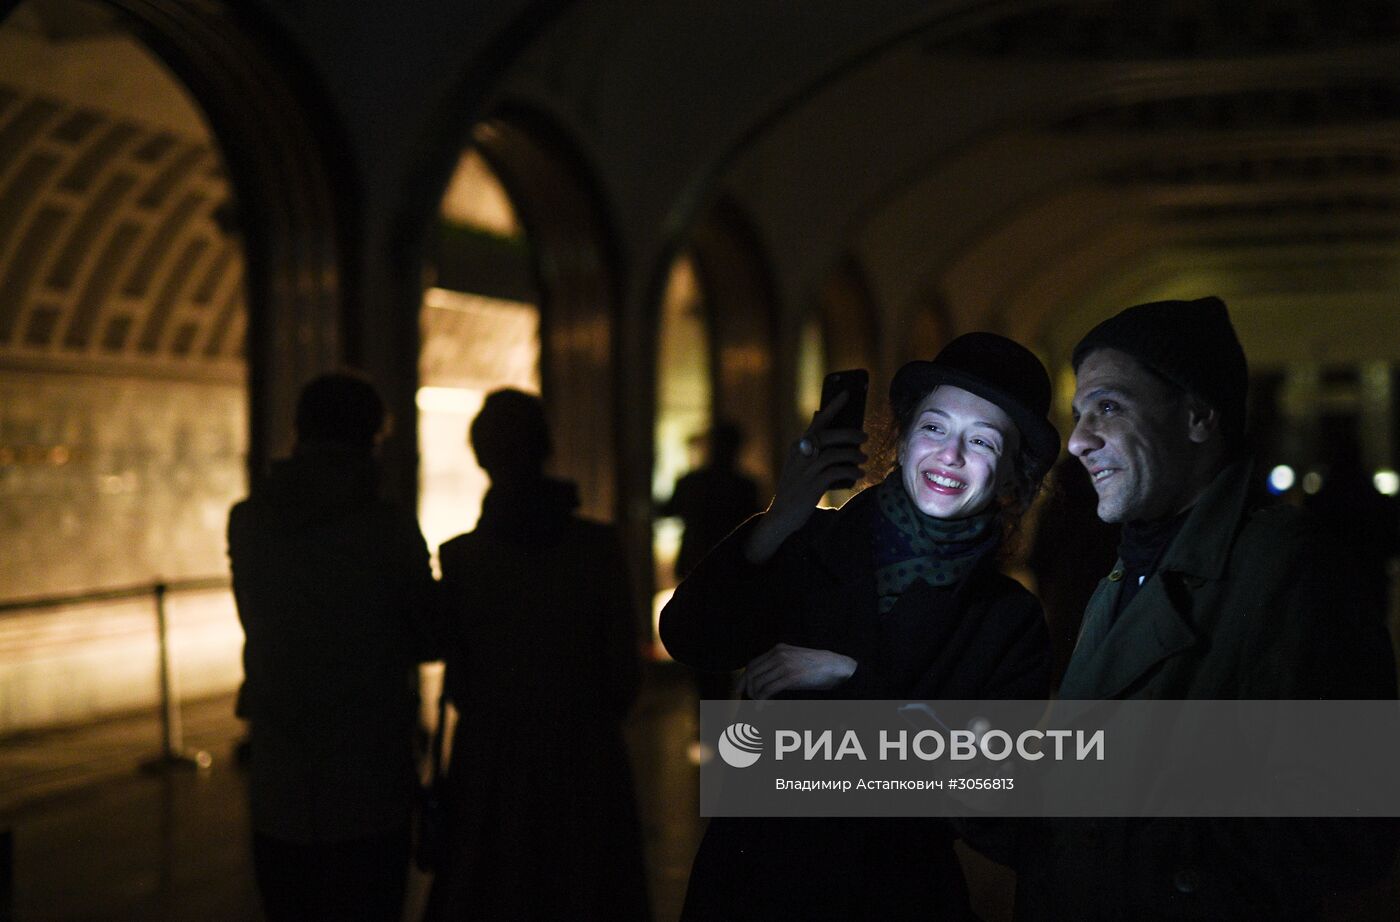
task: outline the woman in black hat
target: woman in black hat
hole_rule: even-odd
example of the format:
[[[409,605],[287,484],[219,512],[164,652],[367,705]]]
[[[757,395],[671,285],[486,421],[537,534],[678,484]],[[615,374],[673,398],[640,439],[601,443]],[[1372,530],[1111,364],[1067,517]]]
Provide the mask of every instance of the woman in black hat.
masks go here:
[[[890,409],[897,436],[893,471],[836,511],[814,508],[831,485],[861,475],[863,431],[827,428],[843,399],[822,408],[791,450],[769,509],[733,533],[682,582],[661,615],[661,637],[675,659],[702,670],[746,669],[743,689],[751,698],[922,699],[1035,699],[1049,694],[1050,646],[1040,606],[1032,594],[998,571],[998,551],[1007,526],[1024,510],[1059,451],[1059,436],[1047,418],[1051,387],[1045,368],[1026,348],[993,333],[971,333],[955,339],[932,361],[911,362],[899,370],[890,387]],[[953,831],[942,821],[900,818],[714,819],[694,863],[683,920],[971,918],[966,888],[952,845]]]

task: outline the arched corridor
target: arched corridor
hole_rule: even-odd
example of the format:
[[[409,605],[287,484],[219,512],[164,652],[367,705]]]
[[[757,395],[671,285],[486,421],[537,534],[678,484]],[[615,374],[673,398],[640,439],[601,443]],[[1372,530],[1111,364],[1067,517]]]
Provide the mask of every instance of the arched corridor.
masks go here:
[[[511,386],[542,395],[555,442],[549,473],[577,484],[582,515],[618,527],[632,583],[637,652],[662,690],[646,734],[690,717],[682,676],[657,639],[653,619],[675,584],[681,524],[657,513],[719,423],[735,423],[747,437],[737,463],[766,501],[832,370],[871,370],[869,421],[881,421],[893,372],[971,330],[995,330],[1026,344],[1049,368],[1060,433],[1071,431],[1072,350],[1093,325],[1132,303],[1220,295],[1247,354],[1258,487],[1305,506],[1347,458],[1392,502],[1400,487],[1400,10],[1387,0],[885,1],[791,4],[721,0],[694,5],[542,0],[401,4],[283,0],[0,0],[0,749],[31,734],[83,732],[162,707],[155,605],[168,594],[168,655],[177,694],[191,700],[228,700],[242,683],[242,635],[227,584],[226,513],[291,445],[297,391],[319,372],[353,368],[375,381],[394,421],[378,453],[385,494],[416,513],[430,548],[475,526],[487,480],[467,445],[466,429],[488,391]],[[651,870],[660,919],[674,912],[695,828],[667,839],[674,816],[645,816],[650,836],[672,852]],[[639,755],[638,782],[663,812],[695,768],[664,761]],[[1390,557],[1390,629],[1400,628],[1399,564]],[[988,882],[986,917],[1004,917],[1009,902]],[[1034,590],[1025,547],[1007,566]]]

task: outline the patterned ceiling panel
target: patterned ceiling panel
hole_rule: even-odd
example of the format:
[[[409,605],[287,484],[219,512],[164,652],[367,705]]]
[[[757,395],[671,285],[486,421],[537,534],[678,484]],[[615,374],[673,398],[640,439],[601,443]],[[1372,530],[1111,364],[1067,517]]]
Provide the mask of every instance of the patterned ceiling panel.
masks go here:
[[[241,249],[218,221],[232,194],[215,151],[205,139],[180,137],[74,103],[0,84],[0,367],[76,368],[197,377],[237,378],[243,374],[244,310]]]
[[[1145,59],[1253,55],[1341,49],[1371,45],[1400,37],[1400,6],[1390,0],[1137,0],[1131,4],[1083,0],[1075,2],[1025,4],[1028,9],[953,38],[929,44],[929,52],[956,52],[991,57],[1043,57],[1075,59]]]
[[[1225,92],[1139,100],[1124,104],[1111,104],[1069,116],[1051,127],[1061,132],[1174,132],[1203,129],[1225,131],[1267,128],[1302,129],[1324,126],[1400,121],[1400,79],[1339,83],[1323,86]]]
[[[1168,154],[1106,171],[1100,177],[1101,181],[1117,185],[1151,184],[1175,186],[1222,184],[1246,185],[1264,182],[1321,182],[1347,180],[1372,180],[1388,183],[1400,180],[1400,154],[1384,149],[1364,149],[1317,152],[1279,151],[1255,151],[1234,156],[1172,156]]]

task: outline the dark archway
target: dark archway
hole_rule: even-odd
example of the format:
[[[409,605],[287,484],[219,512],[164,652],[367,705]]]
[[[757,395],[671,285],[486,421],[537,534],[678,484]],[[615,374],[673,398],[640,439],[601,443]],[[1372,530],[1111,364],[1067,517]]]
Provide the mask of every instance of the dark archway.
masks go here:
[[[250,407],[249,469],[256,474],[284,445],[290,431],[293,400],[299,385],[314,373],[355,358],[355,343],[344,340],[352,305],[347,302],[345,280],[355,274],[345,239],[354,225],[353,181],[334,165],[344,161],[331,155],[341,134],[311,69],[297,57],[276,29],[249,7],[213,0],[195,5],[171,0],[102,0],[129,19],[133,32],[177,75],[204,111],[223,153],[236,198],[235,222],[245,249]]]
[[[492,141],[482,142],[477,134],[489,121],[509,122],[521,131],[547,140],[564,137],[528,108],[487,103],[493,84],[515,56],[549,25],[568,0],[536,0],[526,3],[466,66],[457,82],[443,98],[429,126],[429,136],[416,140],[421,154],[412,160],[408,173],[398,179],[402,190],[401,204],[389,227],[388,250],[380,298],[390,318],[376,326],[393,341],[375,351],[384,371],[397,385],[387,398],[397,416],[405,422],[391,473],[402,496],[413,497],[417,488],[417,447],[413,425],[421,346],[418,321],[424,286],[423,269],[436,231],[442,197],[464,148],[476,144],[520,207],[527,234],[533,235],[535,221],[549,218],[522,203],[529,190],[500,163],[503,153],[491,154]],[[541,358],[543,388],[551,387],[548,356]],[[609,497],[606,517],[611,517],[614,500]],[[494,145],[502,151],[511,147],[510,142]],[[486,118],[489,107],[500,119]],[[567,143],[559,143],[560,150],[569,151]]]
[[[585,165],[559,131],[531,112],[505,110],[487,119],[473,132],[476,145],[498,176],[518,210],[533,255],[532,267],[540,297],[541,385],[556,443],[555,469],[579,484],[585,514],[612,520],[617,513],[616,376],[614,320],[617,302],[615,272],[608,244],[611,237],[601,203]]]
[[[764,250],[752,225],[734,204],[721,201],[706,212],[691,235],[690,249],[704,292],[712,339],[711,369],[714,418],[731,420],[742,426],[747,436],[743,461],[751,471],[762,474],[770,487],[782,460],[776,411],[782,405],[776,372],[777,308],[775,290],[763,255]]]
[[[878,307],[863,270],[853,258],[846,258],[828,279],[819,295],[819,306],[827,371],[862,367],[870,370],[872,382],[884,381],[879,352],[880,331],[875,327],[879,316]]]
[[[313,373],[353,358],[353,344],[344,342],[344,279],[354,274],[345,240],[355,205],[351,178],[333,165],[344,161],[329,155],[341,133],[312,72],[273,25],[248,6],[213,0],[195,5],[172,0],[95,0],[120,14],[127,28],[163,62],[187,88],[207,118],[220,147],[236,199],[231,221],[242,239],[246,262],[245,295],[248,313],[249,431],[248,466],[254,474],[281,448],[291,430],[291,406],[298,386]],[[0,18],[20,4],[0,2]]]

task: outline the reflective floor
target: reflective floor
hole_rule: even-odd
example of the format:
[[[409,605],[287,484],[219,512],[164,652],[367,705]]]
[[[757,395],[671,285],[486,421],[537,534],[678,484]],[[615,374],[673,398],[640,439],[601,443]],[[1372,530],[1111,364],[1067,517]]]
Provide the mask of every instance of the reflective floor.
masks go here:
[[[256,920],[260,917],[249,860],[244,779],[234,753],[244,727],[232,715],[232,699],[224,697],[187,703],[183,710],[186,749],[208,751],[213,763],[206,772],[183,769],[153,770],[143,766],[160,753],[161,730],[155,715],[111,720],[79,728],[24,735],[0,741],[0,829],[14,832],[14,920]],[[647,844],[656,919],[677,918],[690,864],[702,827],[698,814],[696,771],[686,757],[695,726],[694,696],[687,676],[677,667],[653,667],[628,729]],[[416,875],[404,919],[417,920],[428,880]]]
[[[232,700],[219,698],[188,703],[183,710],[186,748],[207,750],[213,761],[208,771],[143,768],[160,750],[160,728],[155,715],[111,720],[80,728],[33,734],[0,741],[0,829],[13,831],[14,865],[13,919],[28,922],[43,920],[258,920],[260,916],[249,861],[243,776],[234,754],[243,726],[232,717]],[[677,919],[690,864],[703,827],[698,815],[696,770],[687,757],[695,727],[695,696],[689,678],[678,666],[652,666],[629,728],[657,922]],[[1014,880],[1009,872],[961,850],[975,908],[986,922],[1009,919]],[[1327,919],[1394,919],[1400,916],[1400,891],[1395,882],[1332,907]],[[419,875],[412,882],[404,920],[418,920],[428,880]],[[4,902],[0,898],[0,922],[6,922]]]

